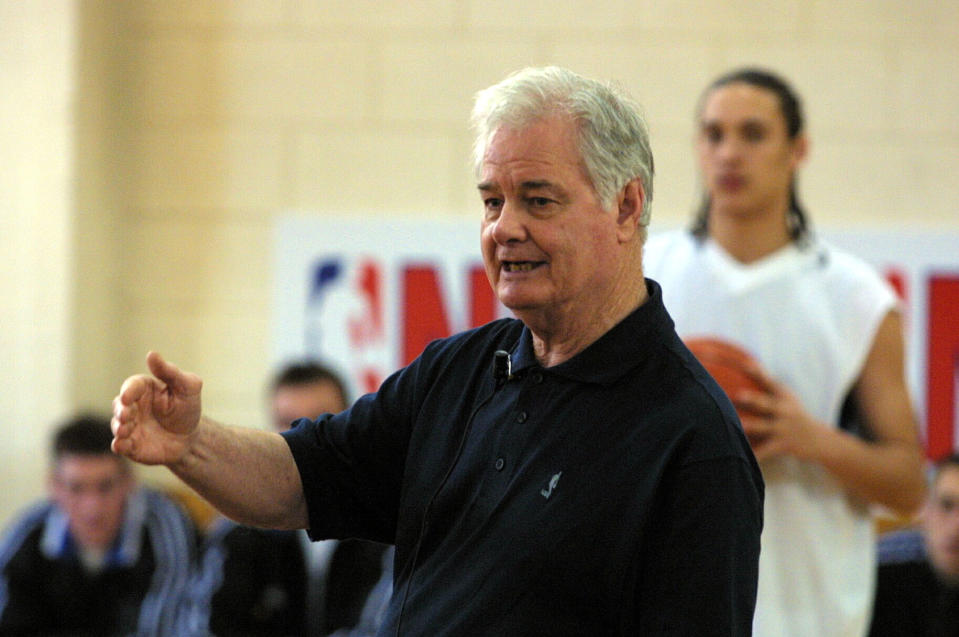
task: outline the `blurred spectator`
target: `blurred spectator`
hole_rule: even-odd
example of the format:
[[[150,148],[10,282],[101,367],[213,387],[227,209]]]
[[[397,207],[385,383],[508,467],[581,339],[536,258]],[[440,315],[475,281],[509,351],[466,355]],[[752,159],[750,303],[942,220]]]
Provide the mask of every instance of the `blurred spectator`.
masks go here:
[[[207,628],[219,637],[262,636],[297,636],[306,634],[305,613],[307,577],[303,550],[298,532],[252,528],[239,525],[223,517],[217,517],[208,529],[204,545],[199,579],[193,591],[199,596],[198,633]]]
[[[379,579],[369,594],[362,609],[356,626],[350,629],[344,628],[333,633],[331,637],[374,637],[384,621],[392,595],[393,587],[393,565],[395,548],[391,545],[382,555],[382,571]]]
[[[901,530],[884,535],[879,541],[879,575],[870,637],[942,637],[959,635],[959,453],[937,462],[929,497],[921,513],[919,528]]]
[[[195,557],[196,532],[185,512],[163,495],[138,486],[128,460],[111,453],[112,434],[108,418],[82,414],[59,427],[53,439],[51,471],[48,480],[50,498],[33,506],[11,525],[0,544],[0,635],[184,635],[181,610]]]
[[[304,532],[256,529],[239,525],[225,518],[218,518],[211,527],[204,550],[201,590],[208,588],[211,592],[209,627],[217,636],[242,635],[325,635],[338,630],[351,630],[357,625],[368,595],[380,577],[385,545],[357,540],[328,540],[311,544]],[[330,369],[313,361],[287,365],[277,373],[270,386],[271,423],[277,431],[287,430],[298,418],[315,418],[324,413],[342,411],[348,405],[344,382]]]

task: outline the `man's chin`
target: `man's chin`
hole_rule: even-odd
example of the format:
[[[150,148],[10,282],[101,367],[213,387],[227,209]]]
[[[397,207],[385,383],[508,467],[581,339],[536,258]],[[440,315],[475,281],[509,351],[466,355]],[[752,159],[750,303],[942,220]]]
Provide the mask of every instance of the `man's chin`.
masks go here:
[[[500,302],[516,316],[521,319],[524,314],[529,314],[537,312],[542,309],[542,304],[529,301],[525,299],[506,299],[500,298]]]
[[[114,534],[108,534],[98,530],[95,532],[73,533],[78,544],[84,548],[95,550],[103,550],[110,547],[114,538]]]
[[[529,311],[534,311],[543,307],[544,301],[542,294],[538,294],[534,291],[529,289],[523,289],[519,286],[513,285],[508,286],[500,286],[497,292],[497,297],[503,305],[514,312]]]

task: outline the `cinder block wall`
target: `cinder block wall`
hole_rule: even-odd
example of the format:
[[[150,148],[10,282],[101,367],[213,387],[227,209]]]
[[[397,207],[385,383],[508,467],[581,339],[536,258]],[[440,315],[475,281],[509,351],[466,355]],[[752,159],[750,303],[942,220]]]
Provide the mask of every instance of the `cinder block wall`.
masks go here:
[[[591,0],[563,3],[456,0],[319,2],[247,0],[155,0],[132,3],[76,2],[76,176],[73,242],[58,254],[76,271],[68,330],[71,357],[46,367],[69,379],[64,409],[90,405],[107,408],[123,377],[143,369],[143,354],[152,347],[203,376],[208,413],[237,424],[256,426],[263,420],[264,384],[268,375],[273,220],[289,210],[371,216],[387,224],[393,215],[444,216],[478,222],[479,208],[469,167],[468,114],[473,93],[523,65],[557,64],[621,82],[647,109],[657,164],[654,228],[684,223],[699,194],[691,149],[695,101],[709,79],[735,65],[761,63],[790,77],[806,101],[813,152],[799,184],[816,225],[957,228],[954,202],[959,201],[959,4],[935,0],[860,2],[822,0],[730,1]],[[37,410],[33,446],[44,449],[48,413]],[[0,497],[0,519],[30,493]]]

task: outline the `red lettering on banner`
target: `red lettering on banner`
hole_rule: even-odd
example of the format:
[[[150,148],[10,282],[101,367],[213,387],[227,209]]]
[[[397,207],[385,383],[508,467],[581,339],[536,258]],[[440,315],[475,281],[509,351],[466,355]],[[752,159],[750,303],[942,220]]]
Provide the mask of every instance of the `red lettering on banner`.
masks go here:
[[[451,332],[436,271],[433,266],[423,265],[405,266],[402,271],[402,309],[402,328],[401,365],[407,365],[420,354],[428,343],[435,339],[449,336]]]
[[[910,329],[910,304],[908,284],[909,279],[907,274],[902,269],[895,267],[888,267],[885,271],[884,275],[886,280],[890,283],[897,295],[902,302],[902,309],[903,329],[904,333],[909,333]]]
[[[496,318],[496,297],[490,285],[483,266],[473,266],[469,273],[469,294],[470,302],[469,327],[477,327],[490,322]]]
[[[892,286],[901,300],[908,302],[908,296],[907,277],[905,273],[898,268],[890,267],[885,271],[885,278]]]
[[[955,448],[955,418],[957,369],[959,365],[959,275],[933,275],[929,280],[928,342],[927,365],[927,455],[934,460],[953,452]]]
[[[370,368],[362,371],[359,375],[361,388],[363,393],[371,393],[377,391],[382,381],[380,374],[374,369]]]

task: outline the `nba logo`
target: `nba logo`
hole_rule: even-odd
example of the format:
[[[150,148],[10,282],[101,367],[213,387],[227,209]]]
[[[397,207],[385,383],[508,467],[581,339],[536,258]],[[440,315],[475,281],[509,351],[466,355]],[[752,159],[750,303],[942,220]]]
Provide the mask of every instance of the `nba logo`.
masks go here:
[[[507,313],[496,300],[481,264],[474,260],[464,263],[450,263],[441,259],[396,255],[392,258],[363,255],[317,257],[310,267],[305,309],[303,343],[309,355],[333,363],[345,371],[357,391],[364,393],[375,391],[385,377],[401,366],[409,363],[434,339],[443,338],[461,330],[484,324]]]
[[[344,368],[362,393],[375,391],[385,376],[394,367],[384,322],[384,265],[371,258],[325,257],[317,260],[311,270],[307,295],[304,341],[307,350],[312,356],[335,362]]]
[[[416,357],[430,341],[509,315],[490,290],[480,258],[476,224],[453,220],[421,220],[291,217],[281,220],[277,227],[274,344],[276,362],[306,357],[318,357],[341,370],[354,393],[374,391],[387,376]],[[833,233],[827,239],[861,256],[887,275],[908,310],[909,379],[923,419],[928,455],[935,459],[959,447],[959,261],[956,257],[954,236],[870,234],[865,242],[862,233]]]

